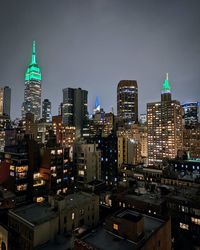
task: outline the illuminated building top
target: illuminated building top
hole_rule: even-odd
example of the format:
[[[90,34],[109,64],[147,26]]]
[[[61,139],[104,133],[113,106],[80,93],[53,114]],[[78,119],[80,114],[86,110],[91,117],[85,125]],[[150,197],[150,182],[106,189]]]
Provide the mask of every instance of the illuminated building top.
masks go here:
[[[166,73],[166,78],[163,83],[162,88],[162,94],[169,93],[171,93],[171,88],[168,78],[168,73]]]
[[[33,41],[32,52],[32,56],[31,61],[26,71],[25,76],[25,81],[35,80],[37,81],[41,81],[42,77],[41,76],[41,71],[37,63],[36,58],[36,48],[35,41]]]

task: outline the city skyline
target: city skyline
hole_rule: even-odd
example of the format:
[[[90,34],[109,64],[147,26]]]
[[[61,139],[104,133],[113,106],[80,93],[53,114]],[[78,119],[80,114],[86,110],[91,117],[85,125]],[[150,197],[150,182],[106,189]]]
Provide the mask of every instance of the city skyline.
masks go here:
[[[62,89],[69,87],[86,89],[89,94],[89,112],[91,113],[95,105],[95,97],[99,96],[101,107],[108,111],[113,107],[116,114],[117,98],[117,85],[120,80],[137,80],[139,93],[139,113],[146,113],[146,103],[159,100],[162,83],[165,77],[165,73],[169,72],[169,80],[171,84],[173,96],[182,103],[186,101],[199,101],[200,79],[198,66],[200,62],[199,51],[199,44],[200,36],[198,30],[200,20],[198,12],[200,3],[194,0],[192,4],[188,1],[181,1],[181,3],[170,1],[166,3],[164,1],[147,3],[142,2],[128,1],[124,5],[118,1],[95,1],[60,1],[58,5],[57,1],[48,1],[48,7],[46,11],[47,1],[40,2],[40,8],[35,11],[35,2],[20,1],[20,3],[2,2],[0,13],[0,25],[2,32],[2,38],[0,44],[1,64],[0,85],[12,87],[12,102],[11,115],[12,119],[21,116],[20,111],[23,98],[24,80],[24,73],[30,58],[32,40],[36,40],[38,62],[43,73],[42,90],[42,100],[48,98],[52,104],[52,114],[57,115],[59,105],[62,100]]]

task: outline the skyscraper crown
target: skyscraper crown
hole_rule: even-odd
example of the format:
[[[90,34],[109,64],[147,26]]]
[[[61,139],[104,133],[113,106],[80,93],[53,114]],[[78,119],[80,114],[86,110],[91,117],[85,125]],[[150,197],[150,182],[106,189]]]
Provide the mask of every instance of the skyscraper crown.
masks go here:
[[[168,78],[168,73],[166,73],[166,78],[163,83],[162,88],[162,94],[169,93],[171,93],[171,88]]]
[[[32,50],[32,54],[31,61],[26,71],[25,76],[25,81],[35,80],[37,81],[41,81],[42,77],[41,76],[41,71],[37,63],[36,58],[36,46],[35,41],[33,41]]]

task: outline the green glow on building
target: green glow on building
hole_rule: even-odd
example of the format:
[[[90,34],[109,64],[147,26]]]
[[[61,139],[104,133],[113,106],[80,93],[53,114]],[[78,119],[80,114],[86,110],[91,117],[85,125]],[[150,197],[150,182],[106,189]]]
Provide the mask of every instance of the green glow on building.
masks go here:
[[[168,78],[168,72],[166,75],[166,78],[163,83],[162,88],[162,93],[171,93],[171,88]]]
[[[35,41],[33,41],[32,49],[32,53],[31,62],[28,67],[25,74],[25,81],[36,80],[36,81],[40,81],[42,80],[41,71],[37,63],[36,58],[36,48]]]

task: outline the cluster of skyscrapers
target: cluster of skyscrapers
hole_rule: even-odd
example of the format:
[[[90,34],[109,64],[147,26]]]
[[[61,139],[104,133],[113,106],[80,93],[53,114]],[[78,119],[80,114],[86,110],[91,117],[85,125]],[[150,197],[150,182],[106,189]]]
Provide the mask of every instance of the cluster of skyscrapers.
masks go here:
[[[104,221],[107,227],[91,231],[105,243],[104,247],[115,245],[107,233],[119,241],[120,249],[158,249],[167,250],[171,249],[171,228],[170,216],[174,217],[171,225],[173,229],[172,236],[179,245],[179,238],[176,233],[182,230],[191,238],[194,244],[199,244],[200,228],[200,202],[194,203],[200,181],[200,102],[185,103],[181,105],[179,101],[172,98],[171,86],[167,74],[163,82],[160,100],[147,104],[146,114],[138,115],[138,84],[136,80],[121,80],[117,86],[117,113],[104,111],[97,96],[92,116],[88,112],[88,91],[80,88],[67,87],[62,90],[63,98],[62,102],[59,106],[58,114],[52,115],[51,109],[53,104],[47,99],[42,100],[42,75],[41,70],[37,62],[35,41],[33,42],[31,59],[25,75],[24,101],[22,105],[22,118],[14,121],[10,120],[11,89],[7,87],[0,87],[0,207],[9,220],[3,221],[3,227],[0,220],[0,243],[11,249],[30,249],[47,244],[47,249],[58,235],[81,235],[80,230],[87,231],[95,228],[100,221]],[[74,240],[74,249],[97,249],[101,248],[98,241],[92,241],[91,236]],[[180,191],[182,187],[188,188],[187,194],[191,192],[194,196],[188,196]],[[37,218],[39,212],[42,218]],[[113,215],[106,219],[109,214]]]

